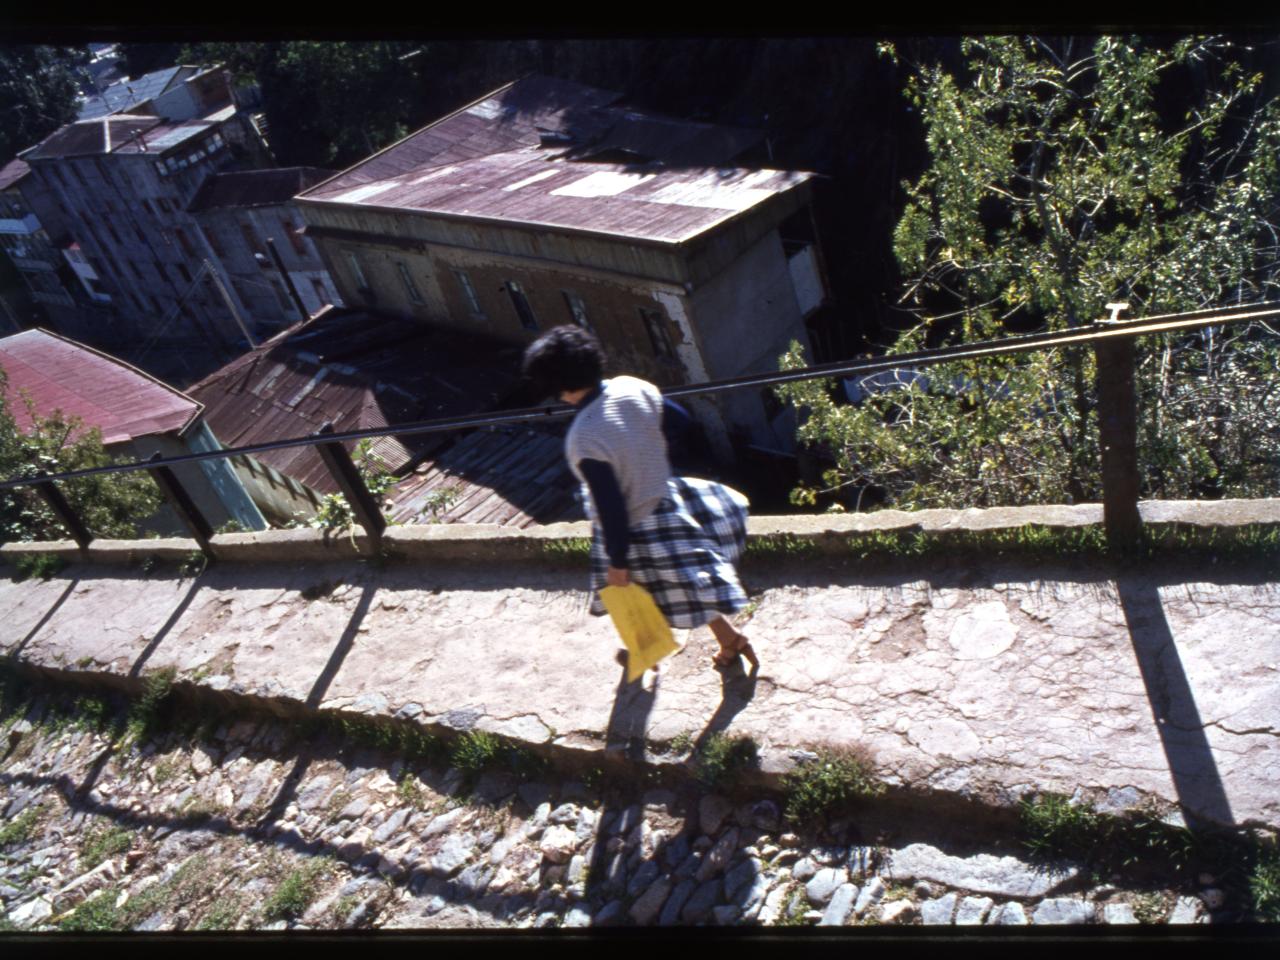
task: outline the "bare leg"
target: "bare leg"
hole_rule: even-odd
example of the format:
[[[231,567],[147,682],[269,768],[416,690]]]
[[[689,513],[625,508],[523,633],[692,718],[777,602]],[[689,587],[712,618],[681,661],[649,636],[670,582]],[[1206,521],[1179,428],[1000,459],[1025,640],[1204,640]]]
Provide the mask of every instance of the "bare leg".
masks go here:
[[[759,661],[747,637],[740,632],[725,618],[722,616],[710,622],[710,627],[719,644],[720,650],[713,659],[717,666],[729,666],[739,655],[744,656],[753,667],[758,668]]]

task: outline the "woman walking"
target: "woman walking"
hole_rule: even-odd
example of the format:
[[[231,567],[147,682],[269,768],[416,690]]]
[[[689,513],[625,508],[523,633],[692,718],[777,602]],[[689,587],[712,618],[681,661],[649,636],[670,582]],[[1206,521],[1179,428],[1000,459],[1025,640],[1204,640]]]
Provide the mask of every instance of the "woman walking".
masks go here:
[[[537,386],[578,408],[566,438],[566,453],[572,472],[587,489],[593,528],[591,559],[592,614],[605,614],[597,592],[605,586],[625,586],[634,581],[649,591],[671,627],[688,628],[709,625],[720,647],[712,662],[718,667],[729,667],[742,655],[755,668],[759,664],[750,642],[725,618],[748,604],[735,567],[744,547],[747,500],[735,490],[711,481],[672,476],[668,444],[690,425],[688,415],[645,380],[624,376],[602,380],[605,358],[597,339],[586,329],[561,325],[538,339],[524,353],[524,372]]]

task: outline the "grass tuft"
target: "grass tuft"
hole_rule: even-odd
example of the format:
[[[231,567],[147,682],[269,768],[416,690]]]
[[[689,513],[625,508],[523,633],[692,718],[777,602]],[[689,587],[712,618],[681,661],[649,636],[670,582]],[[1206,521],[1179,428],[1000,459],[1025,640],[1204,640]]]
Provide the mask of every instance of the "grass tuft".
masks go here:
[[[81,850],[80,859],[81,868],[85,870],[92,869],[111,857],[129,850],[133,843],[134,835],[129,829],[119,826],[107,826],[88,837]]]
[[[1280,852],[1274,843],[1259,850],[1252,870],[1249,877],[1249,894],[1255,918],[1260,921],[1270,923],[1280,923]]]
[[[325,861],[312,861],[288,874],[263,905],[262,914],[264,922],[270,923],[282,919],[292,919],[301,915],[315,898],[322,875],[326,872],[328,865]]]
[[[35,577],[47,581],[66,566],[66,562],[60,555],[45,553],[22,555],[13,563],[17,574],[13,579],[16,583]]]
[[[25,810],[14,819],[0,825],[0,848],[23,843],[30,839],[34,834],[36,825],[41,814],[41,807],[35,806]]]
[[[805,824],[841,811],[859,800],[878,796],[886,790],[885,785],[872,776],[870,759],[860,751],[849,748],[824,748],[817,751],[817,758],[800,763],[783,777],[782,783],[786,794],[785,815],[792,823]]]
[[[730,736],[715,732],[695,753],[693,759],[694,777],[707,788],[727,790],[737,786],[743,774],[757,766],[759,761],[759,750],[754,740],[745,736]]]

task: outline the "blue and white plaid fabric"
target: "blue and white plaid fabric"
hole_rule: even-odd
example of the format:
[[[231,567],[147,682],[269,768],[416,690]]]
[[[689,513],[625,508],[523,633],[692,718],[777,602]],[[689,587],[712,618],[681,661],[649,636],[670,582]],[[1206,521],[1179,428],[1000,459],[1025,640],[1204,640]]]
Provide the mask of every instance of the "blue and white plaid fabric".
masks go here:
[[[648,589],[672,628],[691,628],[705,625],[721,614],[732,614],[746,607],[748,600],[735,568],[745,546],[748,501],[742,494],[724,485],[703,479],[679,477],[668,480],[668,495],[650,516],[631,528],[628,558],[630,579]],[[594,528],[591,562],[592,615],[606,614],[597,593],[606,583],[608,559],[599,525]]]

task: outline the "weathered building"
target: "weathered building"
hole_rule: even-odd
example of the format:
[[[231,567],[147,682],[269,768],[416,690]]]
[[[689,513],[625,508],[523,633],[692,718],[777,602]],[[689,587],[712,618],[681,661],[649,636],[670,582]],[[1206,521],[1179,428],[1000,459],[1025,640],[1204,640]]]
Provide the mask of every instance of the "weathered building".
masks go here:
[[[497,91],[300,195],[297,201],[345,302],[419,321],[479,332],[520,345],[559,323],[590,326],[607,346],[615,368],[668,386],[772,370],[792,339],[807,343],[805,320],[827,296],[809,205],[808,173],[728,167],[728,161],[757,140],[759,134],[647,116],[616,107],[617,93],[534,77]],[[793,434],[788,414],[766,394],[742,391],[690,402],[721,457],[744,445],[789,450]]]
[[[43,418],[58,413],[81,422],[71,439],[97,428],[105,448],[111,455],[127,460],[144,460],[157,453],[166,458],[217,449],[221,446],[205,422],[202,405],[186,394],[106,354],[44,330],[29,330],[0,339],[0,367],[6,372],[4,387],[8,407],[20,431],[31,428],[31,413]],[[233,520],[244,529],[263,529],[267,525],[226,460],[210,460],[173,466],[174,473],[206,519],[216,528]],[[145,525],[160,533],[185,535],[185,529],[167,505]]]
[[[303,221],[292,200],[293,196],[331,176],[333,172],[316,168],[295,167],[217,173],[207,178],[187,208],[199,225],[199,236],[211,261],[222,269],[226,286],[242,312],[262,328],[282,329],[317,313],[326,305],[342,306],[341,299],[311,239],[302,235]]]
[[[32,302],[38,304],[49,324],[62,328],[73,326],[79,310],[91,311],[96,301],[95,278],[81,276],[55,241],[55,237],[65,237],[66,232],[59,222],[51,202],[24,161],[16,158],[0,170],[0,247],[8,257],[22,279]],[[44,212],[44,220],[37,214],[37,210]]]
[[[47,193],[51,215],[63,223],[68,234],[54,241],[65,247],[74,242],[95,277],[96,299],[110,310],[82,318],[73,332],[96,343],[120,346],[152,338],[187,344],[215,355],[244,337],[237,316],[217,287],[194,221],[186,208],[206,178],[226,168],[269,166],[272,162],[255,128],[231,101],[225,77],[220,71],[203,71],[133,109],[137,111],[70,123],[22,154],[40,188]]]

